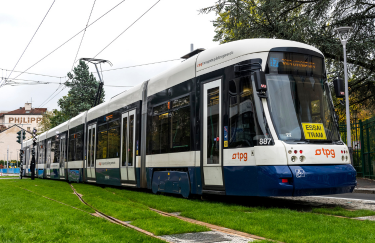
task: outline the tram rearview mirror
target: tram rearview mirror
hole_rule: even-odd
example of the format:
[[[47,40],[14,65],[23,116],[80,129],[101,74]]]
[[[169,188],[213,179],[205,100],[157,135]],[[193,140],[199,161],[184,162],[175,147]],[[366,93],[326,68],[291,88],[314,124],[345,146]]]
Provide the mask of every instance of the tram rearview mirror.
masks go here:
[[[254,72],[254,80],[257,93],[258,92],[263,92],[267,91],[267,86],[265,77],[265,73],[262,71],[258,70]]]
[[[334,90],[337,98],[344,98],[345,96],[345,84],[343,79],[339,78],[338,78],[333,81],[334,86]]]

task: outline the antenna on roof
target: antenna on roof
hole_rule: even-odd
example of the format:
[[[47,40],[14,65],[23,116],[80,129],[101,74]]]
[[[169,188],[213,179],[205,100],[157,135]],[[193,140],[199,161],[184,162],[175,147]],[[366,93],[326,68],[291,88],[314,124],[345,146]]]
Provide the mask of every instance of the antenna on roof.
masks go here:
[[[205,50],[204,48],[199,48],[195,50],[193,50],[193,44],[191,44],[191,52],[181,57],[183,59],[187,59]]]

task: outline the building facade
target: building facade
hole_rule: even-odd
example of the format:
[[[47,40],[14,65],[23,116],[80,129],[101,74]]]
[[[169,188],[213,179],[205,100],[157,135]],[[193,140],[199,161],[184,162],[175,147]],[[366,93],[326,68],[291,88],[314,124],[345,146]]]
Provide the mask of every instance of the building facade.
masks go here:
[[[45,108],[32,108],[32,103],[26,103],[24,107],[20,107],[20,108],[12,111],[0,113],[0,160],[7,160],[7,156],[9,161],[18,159],[19,153],[21,146],[17,141],[17,132],[23,129],[27,131],[26,135],[26,139],[30,139],[32,136],[32,129],[37,128],[42,120],[42,115],[48,110]]]

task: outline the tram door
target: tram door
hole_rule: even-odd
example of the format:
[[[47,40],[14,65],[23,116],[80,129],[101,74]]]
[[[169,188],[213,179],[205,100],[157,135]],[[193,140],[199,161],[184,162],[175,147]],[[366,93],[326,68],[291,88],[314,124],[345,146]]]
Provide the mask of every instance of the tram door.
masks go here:
[[[60,166],[59,171],[60,179],[64,179],[65,177],[65,169],[66,155],[67,157],[66,151],[67,153],[66,146],[66,135],[62,135],[60,138]]]
[[[135,110],[131,110],[133,111],[122,113],[122,121],[121,132],[122,136],[121,143],[121,162],[120,166],[121,174],[121,181],[126,181],[131,184],[135,182],[135,160],[136,156],[135,151],[135,132],[136,126],[135,128],[136,121],[135,114]]]
[[[46,175],[49,176],[50,176],[50,172],[51,158],[51,139],[48,139],[46,149],[46,165],[47,163],[46,168],[47,168],[46,171]]]
[[[222,132],[221,117],[221,102],[222,98],[221,85],[221,79],[210,82],[203,85],[203,149],[203,169],[204,187],[223,187],[222,164],[222,147],[221,136]]]
[[[87,177],[95,179],[96,177],[95,171],[96,149],[96,124],[93,124],[88,126],[87,143]]]

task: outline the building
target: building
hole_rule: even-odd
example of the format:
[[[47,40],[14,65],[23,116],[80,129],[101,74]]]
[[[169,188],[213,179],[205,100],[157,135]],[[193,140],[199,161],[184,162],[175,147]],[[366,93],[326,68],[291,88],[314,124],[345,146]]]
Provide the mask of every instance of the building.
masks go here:
[[[32,108],[32,103],[25,103],[25,107],[21,107],[18,109],[12,111],[0,113],[0,160],[7,160],[7,151],[9,147],[8,160],[17,160],[21,146],[17,141],[17,132],[23,129],[27,131],[26,135],[26,139],[30,139],[32,136],[32,130],[34,127],[37,128],[42,120],[42,115],[48,110],[45,108]]]
[[[25,103],[25,107],[20,107],[19,109],[5,113],[0,113],[0,127],[1,125],[0,131],[1,131],[12,126],[16,124],[22,127],[26,130],[30,132],[31,132],[32,128],[37,127],[39,126],[37,125],[41,122],[42,118],[42,115],[48,110],[45,108],[32,108],[32,104],[30,103]]]

